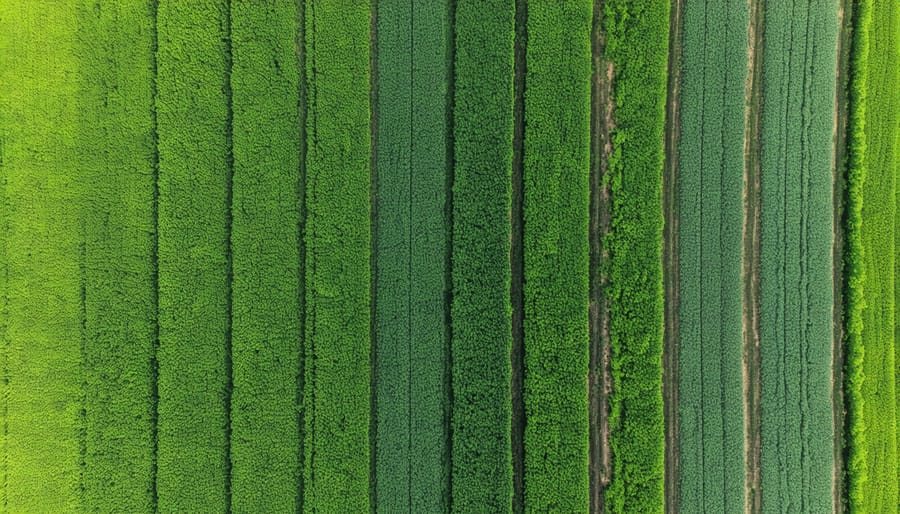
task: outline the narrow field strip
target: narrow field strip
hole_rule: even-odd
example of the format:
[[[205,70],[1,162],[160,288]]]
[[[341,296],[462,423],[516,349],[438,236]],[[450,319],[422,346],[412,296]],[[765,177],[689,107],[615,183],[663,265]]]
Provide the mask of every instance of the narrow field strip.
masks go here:
[[[307,0],[304,6],[306,77],[308,90],[305,221],[305,313],[303,351],[304,378],[303,507],[309,511],[340,509],[351,513],[370,510],[370,439],[369,434],[371,353],[370,322],[371,313],[370,226],[370,2],[366,0],[350,6]]]
[[[3,379],[4,490],[0,510],[7,512],[66,512],[82,509],[81,479],[85,438],[82,404],[83,395],[80,352],[83,338],[82,277],[79,269],[83,248],[78,212],[81,187],[77,172],[78,119],[76,110],[77,82],[73,80],[78,70],[76,3],[38,2],[0,2],[0,176],[3,187],[5,254],[2,264],[6,299],[3,311],[5,372]]]
[[[832,509],[832,473],[833,460],[832,371],[832,220],[833,149],[838,20],[836,1],[811,4],[805,0],[765,4],[766,32],[764,42],[761,166],[761,348],[762,508],[763,512],[788,511],[828,512]]]
[[[848,500],[851,511],[888,512],[900,505],[898,454],[896,344],[895,329],[896,245],[894,227],[897,219],[896,184],[900,161],[900,101],[896,94],[900,81],[900,6],[890,1],[873,0],[859,2],[856,8],[851,73],[849,171],[848,265],[850,274],[848,308],[848,378],[846,382],[849,414]]]
[[[226,428],[229,422],[228,389],[229,278],[228,274],[230,165],[228,75],[229,71],[227,36],[228,2],[224,0],[202,0],[187,5],[176,0],[160,0],[157,15],[158,50],[157,57],[157,113],[159,164],[158,239],[159,295],[159,387],[157,476],[158,508],[161,512],[186,511],[223,511],[227,508],[228,461]]]
[[[511,425],[510,382],[511,378],[510,227],[513,119],[513,80],[515,9],[512,2],[457,0],[455,16],[454,152],[452,267],[453,284],[452,321],[452,504],[454,510],[482,509],[494,512],[510,512],[512,498]]]
[[[744,121],[749,4],[744,0],[687,2],[684,17],[678,186],[679,217],[679,406],[680,462],[679,507],[687,512],[740,512],[744,506],[744,432],[742,365],[742,240],[745,119]]]
[[[82,475],[83,505],[97,511],[144,512],[155,507],[155,401],[156,293],[155,230],[155,139],[153,119],[154,44],[155,14],[150,3],[104,4],[98,8],[86,1],[78,3],[76,24],[79,36],[78,149],[78,175],[86,202],[80,214],[84,240],[82,269],[84,312],[84,328],[82,352],[84,394],[83,417],[84,450]]]
[[[662,185],[670,7],[668,1],[607,0],[604,5],[604,26],[607,39],[606,56],[615,66],[613,93],[615,127],[611,135],[613,149],[609,163],[609,180],[611,195],[611,227],[603,243],[609,252],[609,281],[612,390],[610,397],[610,443],[612,455],[612,478],[605,495],[607,512],[662,512],[664,508],[664,469],[665,435],[662,390],[663,305],[662,240],[663,230]]]
[[[582,0],[558,5],[531,3],[527,13],[528,44],[526,54],[524,169],[524,338],[525,360],[524,400],[525,404],[525,510],[534,511],[586,512],[589,506],[588,456],[588,315],[590,124],[591,29],[592,1]]]
[[[297,3],[293,0],[279,0],[262,5],[246,0],[231,0],[232,72],[231,76],[233,157],[231,256],[233,265],[232,304],[232,363],[233,391],[231,399],[231,508],[238,512],[291,511],[297,507],[300,485],[300,435],[297,392],[301,353],[300,263],[299,230],[302,195],[297,193],[300,180],[300,135],[298,109],[301,75],[296,54],[295,35],[298,29]]]
[[[444,414],[447,407],[445,310],[447,233],[446,205],[447,155],[448,33],[449,3],[420,0],[379,0],[377,8],[378,85],[376,150],[377,195],[376,342],[376,489],[377,509],[386,512],[439,512],[447,509],[448,488],[447,446]]]

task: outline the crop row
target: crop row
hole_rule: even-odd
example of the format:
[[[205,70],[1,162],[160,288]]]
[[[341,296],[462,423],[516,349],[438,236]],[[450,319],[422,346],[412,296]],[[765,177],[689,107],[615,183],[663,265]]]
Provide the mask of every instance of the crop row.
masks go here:
[[[100,511],[143,511],[153,508],[152,485],[154,472],[153,391],[156,327],[155,234],[154,204],[155,186],[155,147],[153,117],[153,20],[150,5],[137,3],[111,5],[94,14],[88,2],[78,2],[77,18],[80,66],[93,72],[79,74],[78,107],[78,158],[66,172],[78,176],[85,201],[81,215],[83,247],[80,257],[84,316],[81,352],[83,445],[82,502]]]
[[[677,505],[686,512],[735,512],[744,509],[744,426],[742,372],[742,242],[745,117],[744,93],[747,77],[749,10],[746,0],[696,2],[685,2],[683,17],[682,76],[680,96],[680,133],[678,170],[679,312],[678,320],[679,354],[678,386],[680,482]]]
[[[611,225],[603,244],[608,253],[610,320],[612,391],[610,398],[610,441],[612,456],[612,480],[606,492],[606,505],[609,512],[662,512],[664,504],[664,428],[662,388],[663,304],[662,259],[662,184],[670,2],[662,0],[610,0],[604,3],[604,25],[606,33],[606,56],[615,66],[613,97],[615,108],[614,128],[611,135],[613,150],[609,160],[609,173]]]
[[[449,58],[449,2],[426,0],[401,2],[378,0],[377,9],[377,130],[375,135],[376,213],[375,347],[376,427],[376,509],[383,512],[440,512],[446,510],[449,482],[447,427],[448,386],[445,374],[449,346],[445,315],[449,218],[446,211],[446,188],[449,169],[447,141]]]
[[[481,509],[501,513],[510,509],[512,496],[511,417],[510,383],[511,377],[510,228],[513,121],[513,84],[515,9],[512,2],[496,0],[460,0],[456,3],[453,120],[454,156],[452,254],[452,374],[453,394],[451,432],[452,469],[451,474],[454,510]]]
[[[3,336],[0,389],[2,424],[2,504],[9,512],[72,511],[80,507],[81,492],[77,478],[80,474],[82,378],[79,374],[82,326],[80,255],[82,251],[78,205],[79,182],[70,165],[77,160],[78,125],[76,103],[78,85],[71,79],[78,68],[76,4],[39,1],[22,3],[0,2],[0,185],[3,195],[0,228],[3,238],[0,266],[2,281],[0,332]]]
[[[587,512],[589,506],[588,461],[588,241],[591,41],[592,1],[585,0],[561,3],[530,3],[527,12],[524,155],[524,363],[525,436],[524,499],[527,511]]]
[[[832,474],[833,464],[832,378],[833,238],[833,197],[836,55],[838,25],[836,0],[809,5],[806,1],[765,3],[765,32],[763,52],[763,106],[761,124],[761,244],[760,293],[761,427],[762,442],[761,471],[763,511],[782,509],[820,512],[832,510]]]
[[[158,283],[159,299],[157,496],[160,511],[222,510],[226,509],[228,394],[228,380],[226,336],[229,328],[227,250],[229,242],[227,205],[230,183],[229,104],[224,93],[228,88],[227,36],[228,4],[222,0],[195,1],[189,6],[176,0],[161,0],[157,14],[157,91],[156,106],[159,164],[158,187]]]
[[[848,401],[849,431],[846,437],[849,450],[848,477],[848,498],[851,509],[871,512],[891,510],[900,504],[898,492],[898,452],[895,314],[896,310],[896,252],[895,229],[897,216],[896,183],[900,161],[898,150],[900,103],[896,94],[900,81],[900,10],[895,2],[876,0],[858,2],[854,11],[854,34],[851,66],[850,133],[848,184],[847,271],[848,275],[846,388]]]

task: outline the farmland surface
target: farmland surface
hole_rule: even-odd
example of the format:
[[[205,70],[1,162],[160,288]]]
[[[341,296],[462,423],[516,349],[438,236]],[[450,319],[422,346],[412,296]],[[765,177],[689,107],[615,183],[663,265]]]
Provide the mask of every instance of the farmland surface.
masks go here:
[[[378,22],[376,29],[378,49],[375,149],[376,207],[375,349],[376,421],[376,509],[385,512],[440,512],[447,508],[449,466],[447,437],[448,385],[446,378],[449,333],[446,328],[447,244],[449,233],[446,187],[449,176],[447,130],[450,62],[449,57],[449,3],[424,0],[381,0],[377,2]]]
[[[686,512],[737,512],[744,506],[744,418],[742,406],[742,240],[745,125],[744,118],[748,44],[749,6],[745,0],[723,2],[713,1],[685,4],[681,66],[679,167],[678,172],[679,314],[678,318],[679,374],[678,396],[680,481],[677,505]]]
[[[895,0],[359,0],[149,0],[0,0],[0,513],[64,512],[639,512],[896,512],[900,506],[900,324],[900,222],[900,7]]]
[[[762,510],[822,512],[832,509],[833,421],[831,409],[832,349],[832,203],[836,52],[838,26],[836,1],[808,5],[807,1],[765,3],[765,18],[761,134],[761,212],[760,329],[762,452],[761,456]]]

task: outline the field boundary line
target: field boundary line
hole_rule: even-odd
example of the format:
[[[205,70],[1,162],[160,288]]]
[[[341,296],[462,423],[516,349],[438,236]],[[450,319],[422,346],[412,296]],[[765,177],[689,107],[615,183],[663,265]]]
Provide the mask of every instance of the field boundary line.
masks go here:
[[[679,225],[677,195],[678,169],[678,147],[680,136],[680,97],[683,0],[674,0],[670,14],[670,31],[665,131],[665,161],[663,177],[663,201],[664,223],[663,252],[664,316],[663,394],[664,402],[665,444],[665,512],[673,514],[679,511],[679,481],[680,477],[678,397],[679,391],[679,322],[678,318],[679,304]]]
[[[765,0],[748,0],[750,10],[748,34],[748,73],[746,87],[743,196],[742,259],[743,304],[742,309],[742,377],[744,404],[745,498],[745,512],[752,514],[761,512],[761,477],[760,470],[761,448],[761,409],[760,332],[759,320],[760,298],[759,294],[760,238],[761,222],[760,218],[761,184],[760,140],[763,32]]]
[[[300,351],[296,381],[295,402],[297,407],[298,455],[297,483],[299,489],[296,500],[297,512],[304,512],[304,484],[305,442],[304,438],[305,426],[304,406],[305,366],[304,353],[306,326],[305,312],[306,308],[306,246],[305,242],[306,224],[306,177],[307,131],[306,127],[308,111],[307,96],[307,82],[305,40],[306,33],[305,28],[305,0],[295,0],[295,36],[294,47],[299,77],[297,94],[299,151],[298,163],[299,167],[295,194],[298,210],[297,230],[298,258],[298,289],[299,343]]]
[[[370,216],[369,267],[370,271],[369,298],[369,367],[370,371],[369,384],[369,403],[370,413],[368,422],[369,428],[369,498],[371,511],[374,512],[377,505],[377,423],[378,419],[377,400],[377,348],[377,312],[376,308],[377,296],[377,220],[378,213],[377,198],[378,194],[377,175],[378,89],[378,44],[377,40],[378,0],[372,0],[369,6],[370,12],[369,43],[370,48],[369,61],[369,135],[370,139],[369,162],[369,206]]]
[[[526,55],[527,33],[527,0],[515,0],[514,74],[513,81],[514,92],[513,103],[513,145],[511,186],[512,198],[510,214],[511,232],[510,259],[511,272],[510,297],[512,309],[511,382],[511,438],[513,477],[513,513],[525,512],[525,454],[524,441],[526,420],[525,415],[525,395],[524,386],[525,364],[524,329],[524,160],[525,94],[527,68]]]
[[[152,153],[151,159],[153,188],[151,212],[153,233],[151,243],[152,288],[153,332],[151,364],[151,405],[150,409],[152,466],[151,467],[151,511],[158,512],[158,445],[159,397],[159,365],[158,356],[160,344],[159,303],[159,200],[160,196],[159,183],[159,137],[157,111],[158,89],[158,22],[159,0],[151,0],[149,10],[152,25],[151,38],[151,64],[152,70],[151,95],[151,111]]]

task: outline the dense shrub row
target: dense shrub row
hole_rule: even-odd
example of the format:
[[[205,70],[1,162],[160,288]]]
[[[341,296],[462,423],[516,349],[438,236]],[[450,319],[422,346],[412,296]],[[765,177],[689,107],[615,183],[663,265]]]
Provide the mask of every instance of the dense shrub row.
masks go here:
[[[611,193],[611,226],[603,244],[609,253],[608,269],[609,283],[612,390],[610,397],[610,441],[612,456],[612,479],[606,494],[606,507],[611,512],[662,512],[664,504],[664,429],[662,387],[663,305],[662,256],[662,184],[670,2],[662,0],[610,0],[604,3],[604,25],[606,32],[606,56],[615,66],[613,97],[615,111],[608,181]]]

